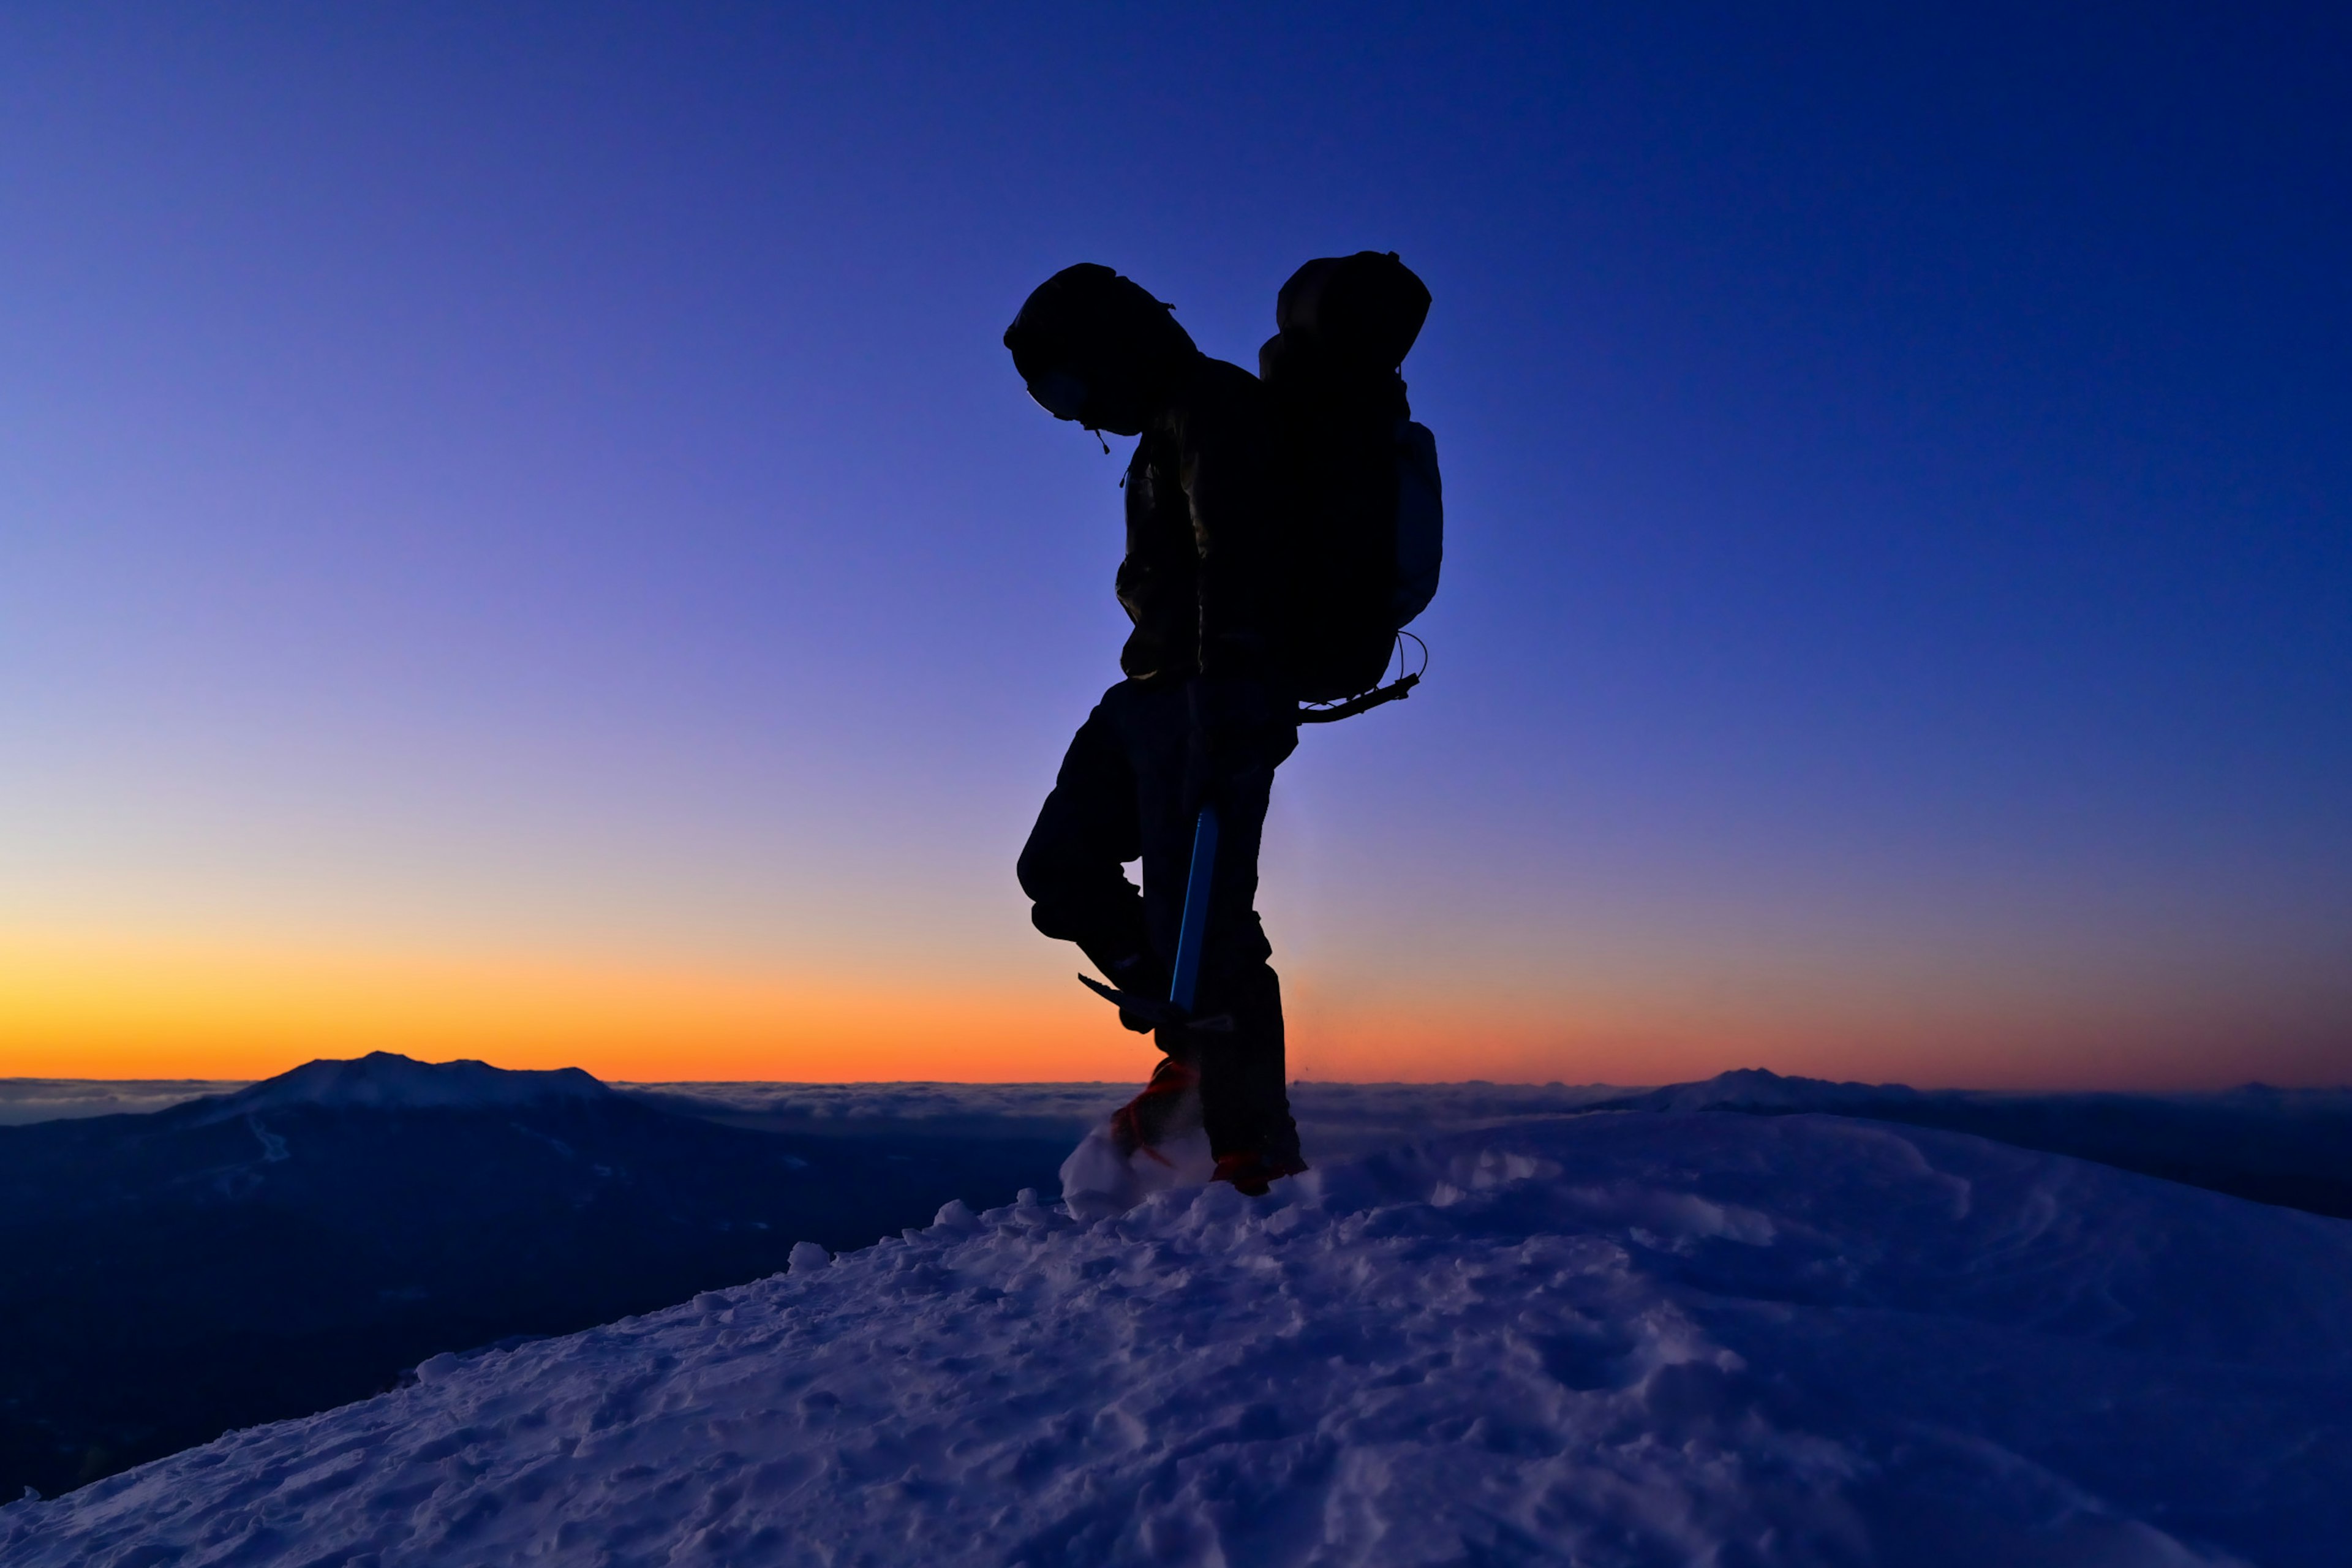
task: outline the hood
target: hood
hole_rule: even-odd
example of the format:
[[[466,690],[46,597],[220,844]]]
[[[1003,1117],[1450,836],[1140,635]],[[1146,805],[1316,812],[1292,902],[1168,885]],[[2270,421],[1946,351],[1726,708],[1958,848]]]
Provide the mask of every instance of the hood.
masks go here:
[[[1156,410],[1164,405],[1184,367],[1200,355],[1196,344],[1171,315],[1171,308],[1108,267],[1080,263],[1058,272],[1031,294],[1003,340],[1034,399],[1057,417],[1123,435],[1135,436]]]

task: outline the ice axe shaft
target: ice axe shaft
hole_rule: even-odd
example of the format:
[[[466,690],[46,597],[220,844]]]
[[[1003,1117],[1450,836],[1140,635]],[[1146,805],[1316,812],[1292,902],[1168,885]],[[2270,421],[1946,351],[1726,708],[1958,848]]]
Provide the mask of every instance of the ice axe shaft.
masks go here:
[[[1213,805],[1202,805],[1198,816],[1170,992],[1170,1003],[1188,1016],[1193,1008],[1209,909],[1219,832],[1219,819]]]
[[[1201,1020],[1192,1016],[1212,889],[1220,824],[1213,806],[1203,805],[1198,816],[1169,998],[1165,1001],[1119,991],[1082,973],[1078,977],[1085,985],[1125,1012],[1145,1019],[1156,1027],[1181,1027],[1199,1030],[1232,1030],[1234,1022],[1229,1014]]]

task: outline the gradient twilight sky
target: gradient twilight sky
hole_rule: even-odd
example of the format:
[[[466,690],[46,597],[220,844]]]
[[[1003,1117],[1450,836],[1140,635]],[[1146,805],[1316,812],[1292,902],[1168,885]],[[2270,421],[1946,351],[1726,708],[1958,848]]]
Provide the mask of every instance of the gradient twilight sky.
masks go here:
[[[53,4],[0,13],[0,1075],[248,1075],[379,1047],[638,1078],[1138,1078],[1147,1051],[1072,981],[1076,953],[1031,932],[1010,867],[1071,731],[1117,669],[1118,458],[1029,404],[997,340],[1029,288],[1073,260],[1109,262],[1169,300],[1207,351],[1254,366],[1279,282],[1309,256],[1397,248],[1437,297],[1407,375],[1445,460],[1450,542],[1428,685],[1410,702],[1308,737],[1277,784],[1263,900],[1293,1006],[1293,1069],[1311,1078],[1675,1079],[1736,1066],[1936,1084],[2134,1086],[2352,1080],[2352,28],[2340,6],[1418,6],[120,5]]]

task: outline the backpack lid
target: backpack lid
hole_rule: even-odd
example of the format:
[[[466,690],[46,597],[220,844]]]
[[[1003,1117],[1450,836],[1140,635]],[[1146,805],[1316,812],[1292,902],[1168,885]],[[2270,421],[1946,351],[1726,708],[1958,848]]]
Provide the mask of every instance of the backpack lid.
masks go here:
[[[1423,281],[1392,252],[1367,251],[1347,257],[1318,258],[1302,266],[1280,289],[1276,311],[1281,336],[1318,354],[1369,369],[1394,371],[1412,348],[1426,319],[1433,299]]]

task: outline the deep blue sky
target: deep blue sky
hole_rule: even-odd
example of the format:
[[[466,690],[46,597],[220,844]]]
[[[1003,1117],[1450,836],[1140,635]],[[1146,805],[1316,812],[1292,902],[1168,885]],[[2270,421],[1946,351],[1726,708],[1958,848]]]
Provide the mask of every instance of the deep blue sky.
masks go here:
[[[1116,670],[1117,461],[1027,403],[997,340],[1027,289],[1071,260],[1110,262],[1160,294],[1209,352],[1252,364],[1281,279],[1311,255],[1397,248],[1437,296],[1407,376],[1444,456],[1451,536],[1428,686],[1412,702],[1317,736],[1282,778],[1265,899],[1312,1070],[1649,1079],[1736,1063],[1975,1082],[2352,1078],[2352,21],[2323,7],[1276,7],[308,6],[15,6],[0,26],[0,936],[86,977],[224,942],[266,992],[274,954],[327,950],[708,975],[712,983],[969,994],[1073,1040],[1099,1033],[1065,953],[1029,933],[1008,867],[1069,731]],[[15,1026],[25,1061],[121,1047],[127,1027],[68,997]]]

